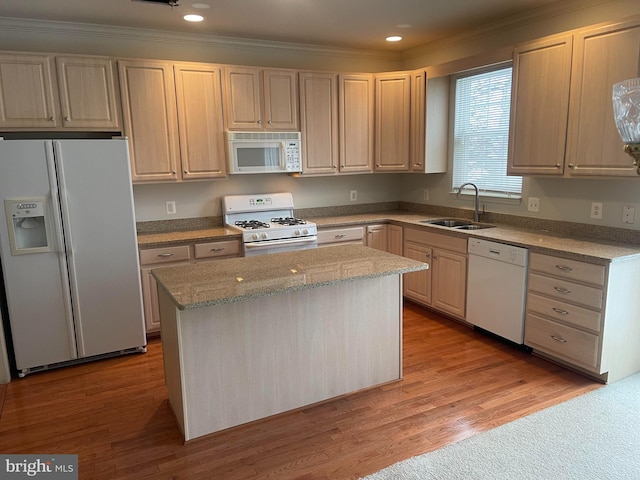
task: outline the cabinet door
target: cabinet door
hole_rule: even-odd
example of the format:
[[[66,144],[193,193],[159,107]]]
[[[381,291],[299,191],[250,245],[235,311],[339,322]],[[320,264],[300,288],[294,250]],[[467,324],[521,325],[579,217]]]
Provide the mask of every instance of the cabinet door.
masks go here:
[[[637,176],[632,157],[623,152],[623,145],[615,126],[612,104],[612,87],[615,83],[640,76],[640,27],[637,23],[633,24],[627,23],[580,32],[575,37],[573,70],[571,76],[571,101],[569,113],[569,127],[567,157],[570,176],[606,175],[611,176]]]
[[[124,131],[130,140],[130,154],[132,165],[132,180],[136,182],[178,180],[177,169],[179,162],[178,130],[174,78],[172,63],[153,61],[119,60],[118,64],[122,98]]]
[[[55,78],[52,74],[52,57],[40,55],[18,54],[0,54],[0,127],[13,128],[26,128],[31,127],[52,128],[60,126],[56,107],[57,97],[57,87],[55,83]]]
[[[263,71],[264,99],[264,110],[266,118],[266,125],[262,125],[268,130],[276,130],[295,131],[299,129],[298,114],[298,76],[297,71],[287,70],[272,69]]]
[[[368,225],[366,228],[367,235],[366,238],[366,245],[372,248],[387,252],[388,246],[388,229],[386,224],[381,224],[379,225]]]
[[[466,282],[467,260],[466,256],[453,253],[442,250],[433,249],[433,291],[432,306],[440,310],[454,315],[461,318],[465,318],[466,298]]]
[[[329,174],[337,172],[338,152],[338,103],[337,74],[327,73],[301,72],[299,76],[300,86],[300,112],[302,143],[303,174]]]
[[[159,332],[160,330],[160,320],[158,296],[157,287],[157,283],[151,272],[154,267],[145,267],[141,269],[141,281],[146,331],[147,334]]]
[[[425,168],[426,152],[425,148],[426,134],[426,102],[427,74],[425,70],[421,69],[411,73],[411,111],[410,134],[410,156],[409,160],[412,171],[421,172],[425,172]]]
[[[103,57],[56,56],[57,74],[61,105],[62,121],[64,127],[73,128],[111,130],[118,130],[120,126],[118,105],[114,77],[114,71],[111,59]]]
[[[174,69],[175,75],[180,146],[181,174],[183,180],[214,178],[226,176],[224,135],[220,70],[219,66],[202,64],[175,64]]]
[[[411,78],[409,73],[377,74],[375,80],[375,171],[408,171],[409,165],[410,128],[411,110],[410,106],[411,98],[410,94]]]
[[[406,297],[427,305],[431,305],[432,299],[431,293],[432,287],[432,252],[431,248],[418,244],[409,242],[405,242],[404,247],[404,257],[430,264],[430,269],[403,274],[403,293]]]
[[[403,227],[396,225],[388,225],[388,238],[387,251],[390,253],[401,256],[403,255]]]
[[[224,104],[226,127],[231,130],[263,130],[262,119],[260,69],[248,67],[225,67],[224,72]]]
[[[351,74],[347,75],[339,75],[339,118],[340,140],[340,172],[369,172],[373,170],[374,134],[374,80],[372,75],[360,74]]]
[[[572,39],[570,35],[551,38],[516,47],[514,51],[514,56],[509,148],[507,173],[511,175],[533,174],[540,175],[562,175],[565,155],[571,67]]]

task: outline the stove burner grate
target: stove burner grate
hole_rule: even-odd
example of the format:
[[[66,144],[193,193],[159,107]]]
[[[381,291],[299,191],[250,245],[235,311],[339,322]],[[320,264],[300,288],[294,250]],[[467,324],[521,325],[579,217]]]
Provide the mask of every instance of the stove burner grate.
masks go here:
[[[244,220],[240,221],[236,221],[235,224],[236,226],[248,229],[270,228],[270,224],[256,220]]]
[[[271,222],[276,224],[288,226],[305,224],[308,223],[304,220],[292,217],[280,217],[278,218],[273,218],[272,217]]]

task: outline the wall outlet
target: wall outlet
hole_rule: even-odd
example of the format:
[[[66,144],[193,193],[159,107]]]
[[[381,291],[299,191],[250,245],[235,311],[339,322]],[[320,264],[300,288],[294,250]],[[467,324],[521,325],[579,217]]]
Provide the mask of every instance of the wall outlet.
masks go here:
[[[625,223],[629,224],[633,224],[634,222],[635,211],[635,207],[633,206],[623,206],[622,222]]]
[[[601,202],[592,202],[591,207],[591,212],[590,217],[593,219],[602,219],[602,212],[603,206]]]
[[[533,197],[529,197],[528,202],[528,211],[535,212],[539,212],[540,200],[539,198]]]
[[[166,213],[170,215],[176,214],[177,213],[176,208],[176,202],[174,201],[166,201]]]
[[[429,200],[429,189],[424,189],[423,192],[423,200]]]
[[[350,193],[350,201],[357,201],[357,190],[351,190]]]

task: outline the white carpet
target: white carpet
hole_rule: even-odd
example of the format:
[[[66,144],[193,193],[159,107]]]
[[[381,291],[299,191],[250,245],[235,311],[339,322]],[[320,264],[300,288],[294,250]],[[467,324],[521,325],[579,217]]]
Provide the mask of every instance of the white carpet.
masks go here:
[[[366,480],[382,480],[435,479],[442,480],[465,479],[553,480],[622,479],[627,480],[640,479],[640,373],[618,382],[533,414],[434,451],[398,463],[366,477]]]

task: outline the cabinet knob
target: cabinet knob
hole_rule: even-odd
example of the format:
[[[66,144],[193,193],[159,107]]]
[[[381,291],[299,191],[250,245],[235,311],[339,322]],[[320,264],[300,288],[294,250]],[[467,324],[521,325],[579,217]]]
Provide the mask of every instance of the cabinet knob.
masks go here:
[[[559,168],[557,169],[561,168],[561,165],[559,163],[556,163],[555,168]]]
[[[172,176],[173,174],[174,176],[178,173],[174,170],[172,170],[171,174],[172,172]]]
[[[337,169],[337,166],[336,165],[332,165],[333,170],[334,169]]]
[[[189,173],[187,172],[189,171],[185,170],[182,172],[186,175]]]
[[[67,115],[65,115],[64,120],[68,122],[70,119],[71,118]]]
[[[568,165],[570,169],[574,169],[576,166],[572,163],[571,163]]]
[[[48,119],[48,121],[52,122],[53,120],[54,122],[54,117],[52,116],[51,115]]]
[[[272,122],[273,121],[269,120],[267,122],[270,126]]]
[[[258,119],[257,122],[259,124],[263,123],[262,122],[261,119]]]

